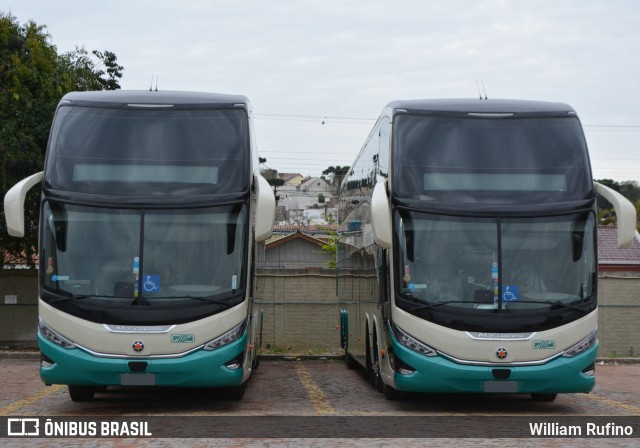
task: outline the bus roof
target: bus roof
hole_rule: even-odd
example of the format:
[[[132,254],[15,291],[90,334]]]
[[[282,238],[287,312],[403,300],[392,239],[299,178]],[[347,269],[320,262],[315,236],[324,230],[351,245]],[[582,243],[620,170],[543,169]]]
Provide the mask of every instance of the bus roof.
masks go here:
[[[480,114],[501,114],[550,115],[576,115],[575,110],[567,104],[556,102],[533,101],[529,100],[481,99],[419,99],[415,100],[400,100],[391,102],[386,106],[394,110],[402,110],[420,112],[429,112],[439,115],[479,113]]]
[[[61,99],[60,104],[71,104],[93,106],[123,107],[131,104],[144,105],[160,105],[191,106],[204,107],[202,106],[243,105],[249,110],[249,102],[246,96],[240,95],[234,95],[198,92],[172,91],[126,90],[115,90],[113,91],[102,91],[70,92]]]

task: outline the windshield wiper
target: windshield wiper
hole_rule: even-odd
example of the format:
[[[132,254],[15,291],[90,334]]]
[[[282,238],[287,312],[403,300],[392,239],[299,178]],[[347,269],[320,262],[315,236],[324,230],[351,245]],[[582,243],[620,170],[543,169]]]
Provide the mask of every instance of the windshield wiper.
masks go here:
[[[408,311],[419,311],[433,308],[438,307],[444,305],[451,304],[474,303],[472,304],[478,303],[473,301],[464,301],[452,300],[441,302],[431,303],[420,305],[418,305],[413,302],[408,301],[405,299],[400,299],[412,304],[410,305],[417,305],[413,307]]]
[[[518,301],[506,302],[507,303],[521,303],[544,304],[549,305],[552,307],[558,307],[571,309],[579,311],[583,313],[587,313],[584,309],[570,303],[568,304],[558,301],[544,300],[540,301],[536,300],[516,300]],[[571,302],[574,303],[576,302]]]
[[[89,295],[71,295],[73,296],[55,298],[48,300],[48,303],[54,304],[61,303],[74,300],[80,300],[90,298],[98,298],[96,297],[105,298],[113,298],[112,296],[108,296],[92,294],[87,294]]]
[[[229,308],[236,305],[226,300],[216,299],[211,296],[200,296],[183,295],[179,296],[161,296],[149,297],[146,299],[187,299],[206,302],[221,305],[227,308]]]
[[[232,305],[233,306],[229,301],[217,299],[212,298],[208,296],[187,296],[189,295],[183,297],[186,298],[194,300],[207,302],[224,306],[229,309]]]
[[[187,296],[143,297],[133,298],[132,304],[139,305],[137,304],[149,305],[149,299],[188,299],[206,302],[223,306],[227,309],[236,305],[225,300],[216,299],[209,296],[194,296],[186,295]],[[86,295],[76,295],[72,296],[55,298],[48,301],[51,304],[63,303],[68,301],[79,300],[90,298],[122,299],[130,299],[132,298],[125,297],[109,296],[93,294]]]

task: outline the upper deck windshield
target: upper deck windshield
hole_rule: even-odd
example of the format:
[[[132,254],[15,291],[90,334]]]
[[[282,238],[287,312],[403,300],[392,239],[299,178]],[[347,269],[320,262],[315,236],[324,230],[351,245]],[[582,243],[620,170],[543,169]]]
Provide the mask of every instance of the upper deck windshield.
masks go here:
[[[249,177],[247,173],[250,160],[248,118],[245,110],[192,110],[168,108],[110,108],[62,106],[57,111],[47,156],[45,172],[45,186],[50,189],[85,193],[131,196],[172,195],[198,195],[243,192],[248,190]]]
[[[503,118],[451,117],[399,114],[394,119],[393,163],[394,177],[393,191],[396,197],[449,203],[514,204],[538,204],[587,200],[593,190],[586,146],[580,123],[576,117]]]
[[[103,323],[181,322],[222,311],[243,301],[247,274],[246,269],[248,222],[246,204],[191,209],[151,210],[133,210],[78,206],[48,200],[43,205],[41,259],[42,300],[78,317]]]

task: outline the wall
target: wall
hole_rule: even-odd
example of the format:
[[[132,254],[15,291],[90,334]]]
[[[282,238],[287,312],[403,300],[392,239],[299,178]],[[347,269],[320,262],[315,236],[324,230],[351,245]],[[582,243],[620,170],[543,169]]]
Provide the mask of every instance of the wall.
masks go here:
[[[37,305],[38,301],[37,286],[37,271],[20,269],[10,270],[2,269],[0,273],[0,346],[34,345],[37,323]],[[17,296],[17,304],[6,304],[8,294]]]
[[[640,272],[610,271],[601,271],[599,277],[599,328],[600,356],[640,357]]]
[[[325,270],[320,272],[259,270],[256,278],[257,296],[264,309],[263,348],[267,343],[272,347],[298,349],[339,349],[339,335],[335,327],[340,324],[338,317],[340,308],[335,295],[335,271]],[[599,276],[599,357],[640,357],[640,276],[638,272],[601,272]]]
[[[273,348],[290,348],[296,350],[339,350],[339,306],[335,292],[335,270],[284,270],[258,269],[256,276],[257,305],[264,309],[263,348],[268,344]],[[640,357],[640,272],[616,272],[602,271],[599,277],[599,295],[600,299],[599,322],[600,356]],[[0,346],[34,345],[37,322],[37,272],[25,270],[1,270],[0,275]],[[17,295],[17,305],[5,304],[5,295]]]
[[[285,270],[259,269],[256,274],[256,305],[264,308],[263,335],[263,348],[306,350],[338,350],[339,344],[339,307],[335,293],[335,270],[321,269],[311,271],[305,270]]]

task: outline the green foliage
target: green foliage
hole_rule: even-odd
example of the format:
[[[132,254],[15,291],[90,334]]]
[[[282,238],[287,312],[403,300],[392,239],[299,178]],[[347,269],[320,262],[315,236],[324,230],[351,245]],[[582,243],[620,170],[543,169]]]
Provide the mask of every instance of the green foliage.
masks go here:
[[[108,51],[92,53],[98,60],[97,64],[84,48],[58,55],[56,47],[51,42],[45,26],[41,26],[32,21],[20,25],[15,17],[7,13],[0,12],[0,189],[3,195],[18,181],[43,169],[44,157],[51,124],[56,106],[63,95],[71,91],[120,89],[118,81],[122,76],[123,67],[117,64],[116,55]],[[26,235],[24,239],[9,238],[4,225],[4,211],[1,212],[0,245],[6,254],[16,260],[22,259],[25,263],[32,266],[37,246],[37,229],[40,196],[35,190],[27,196],[25,207]]]
[[[331,260],[326,263],[326,267],[329,269],[335,269],[337,266],[337,231],[333,229],[333,224],[335,224],[335,219],[329,216],[327,219],[329,226],[323,226],[321,225],[317,227],[321,229],[328,235],[327,240],[325,244],[321,246],[321,251],[331,256]]]
[[[333,174],[333,178],[331,184],[336,190],[339,189],[341,183],[346,174],[349,172],[350,166],[337,166],[330,166],[321,173],[325,175]]]
[[[285,181],[279,177],[277,170],[269,168],[262,168],[261,171],[262,176],[266,179],[269,185],[278,187],[284,185]],[[267,159],[261,158],[259,159],[265,161],[263,162],[261,161],[260,163],[265,163]]]

